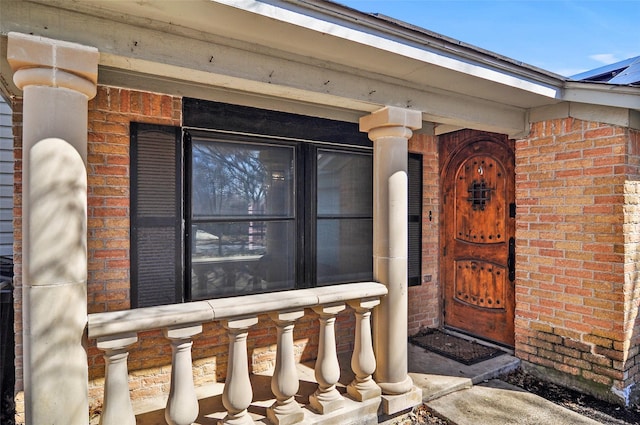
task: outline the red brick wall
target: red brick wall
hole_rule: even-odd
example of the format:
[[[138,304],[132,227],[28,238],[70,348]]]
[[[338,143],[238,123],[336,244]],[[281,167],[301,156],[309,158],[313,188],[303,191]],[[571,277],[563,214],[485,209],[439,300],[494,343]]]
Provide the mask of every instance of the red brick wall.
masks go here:
[[[129,153],[130,121],[179,126],[181,122],[181,99],[165,95],[133,91],[110,87],[99,87],[97,97],[89,103],[88,174],[89,179],[88,214],[89,269],[88,288],[88,307],[90,313],[126,309],[130,307],[129,206]],[[169,342],[157,331],[141,333],[138,342],[131,350],[128,362],[131,375],[132,398],[137,399],[152,397],[168,391],[171,350]],[[197,384],[225,381],[228,344],[226,332],[219,323],[206,323],[202,334],[195,337],[193,349],[194,369]],[[247,343],[251,359],[250,370],[262,371],[274,365],[276,330],[272,321],[266,316],[261,316],[259,323],[250,330]],[[319,324],[315,313],[307,309],[305,316],[296,322],[294,333],[298,360],[309,361],[316,357]],[[102,354],[90,340],[89,355],[89,373],[91,379],[97,379],[90,391],[93,406],[100,403],[104,365]],[[336,325],[336,338],[339,352],[353,351],[354,312],[347,308],[338,318]]]
[[[640,303],[640,257],[638,253],[640,249],[640,130],[629,130],[629,145],[627,179],[625,183],[625,202],[624,206],[625,212],[624,228],[625,238],[625,262],[624,266],[625,276],[625,308],[624,325],[625,333],[628,343],[624,348],[628,350],[623,367],[627,378],[625,387],[635,384],[631,391],[630,397],[631,401],[636,403],[640,402],[640,321],[638,317],[638,310]]]
[[[181,99],[166,95],[99,86],[97,96],[88,104],[88,156],[87,167],[89,188],[88,197],[88,313],[128,309],[130,288],[129,225],[130,201],[129,182],[129,156],[130,122],[138,122],[179,126],[181,122]],[[138,343],[133,346],[129,356],[130,384],[133,399],[152,397],[168,392],[171,351],[169,342],[157,331],[140,333]],[[197,384],[225,380],[228,342],[226,333],[219,323],[204,324],[204,332],[195,337],[193,349],[194,369]],[[22,390],[21,293],[21,126],[21,102],[13,103],[15,134],[15,192],[14,196],[16,299],[16,373],[18,380],[17,389]],[[272,321],[266,316],[261,316],[259,323],[250,330],[248,338],[251,370],[261,371],[273,366],[277,331]],[[309,310],[303,318],[296,322],[294,334],[298,360],[309,361],[316,357],[319,325],[316,314]],[[95,408],[101,404],[104,370],[103,353],[96,348],[94,341],[89,341],[88,356],[91,406]],[[339,352],[350,352],[353,348],[354,317],[352,309],[348,308],[337,317],[336,336]]]
[[[530,136],[516,142],[517,262],[516,303],[516,355],[547,378],[611,399],[610,387],[622,391],[628,386],[628,334],[627,311],[631,304],[625,298],[628,287],[625,283],[624,186],[627,175],[629,132],[626,128],[568,118],[532,124]]]
[[[409,288],[408,324],[408,335],[416,334],[421,328],[439,327],[440,323],[440,305],[441,299],[438,269],[438,258],[439,188],[439,170],[437,137],[423,134],[417,134],[410,139],[408,148],[410,152],[422,154],[423,166],[423,183],[422,252],[422,276],[431,276],[431,281],[427,282],[423,279],[421,286],[413,286]]]
[[[95,98],[89,102],[88,149],[88,258],[88,309],[90,313],[125,309],[129,308],[129,163],[129,125],[131,121],[179,126],[181,122],[181,98],[100,86]]]
[[[15,375],[16,381],[15,385],[17,391],[22,390],[24,385],[23,378],[23,369],[22,304],[22,127],[23,115],[22,117],[23,106],[22,99],[14,98],[11,106],[13,115],[14,153],[14,184],[13,207],[13,223],[14,239],[13,243],[14,277],[14,319],[15,341]]]

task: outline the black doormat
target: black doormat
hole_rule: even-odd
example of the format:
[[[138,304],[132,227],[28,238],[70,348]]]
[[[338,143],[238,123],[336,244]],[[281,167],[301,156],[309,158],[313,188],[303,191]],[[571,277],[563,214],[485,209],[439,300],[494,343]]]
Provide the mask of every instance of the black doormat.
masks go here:
[[[413,344],[466,365],[471,365],[506,353],[498,348],[488,347],[480,344],[476,342],[467,340],[459,337],[447,334],[437,329],[427,329],[409,338],[409,341]]]

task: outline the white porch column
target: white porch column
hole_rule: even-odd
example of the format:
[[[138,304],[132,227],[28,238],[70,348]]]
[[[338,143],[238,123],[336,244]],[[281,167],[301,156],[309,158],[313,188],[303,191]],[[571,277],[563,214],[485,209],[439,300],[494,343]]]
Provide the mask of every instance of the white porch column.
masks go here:
[[[422,118],[420,111],[403,109],[395,107],[386,107],[360,119],[360,130],[367,132],[374,145],[374,180],[373,245],[374,279],[388,286],[388,295],[382,298],[380,306],[373,313],[374,339],[374,349],[376,354],[377,368],[374,376],[384,395],[404,395],[404,397],[383,397],[383,408],[388,415],[422,401],[420,393],[418,402],[414,404],[417,389],[408,375],[407,344],[408,309],[407,284],[407,146],[413,130],[421,128]]]
[[[88,100],[96,95],[98,50],[91,47],[19,33],[8,33],[7,59],[14,72],[14,82],[23,92],[23,162],[22,241],[25,415],[27,424],[75,425],[88,423],[88,382],[87,359],[82,340],[87,320],[86,282],[87,278],[87,176],[86,169]]]

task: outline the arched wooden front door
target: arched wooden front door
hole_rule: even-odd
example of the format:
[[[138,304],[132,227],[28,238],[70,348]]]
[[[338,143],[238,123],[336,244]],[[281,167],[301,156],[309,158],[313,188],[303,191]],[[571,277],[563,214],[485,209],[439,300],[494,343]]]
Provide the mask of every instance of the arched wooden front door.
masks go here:
[[[514,346],[515,220],[515,183],[513,145],[506,136],[466,130],[440,136],[440,147],[442,188],[441,257],[441,275],[444,288],[443,312],[445,326],[509,346]]]

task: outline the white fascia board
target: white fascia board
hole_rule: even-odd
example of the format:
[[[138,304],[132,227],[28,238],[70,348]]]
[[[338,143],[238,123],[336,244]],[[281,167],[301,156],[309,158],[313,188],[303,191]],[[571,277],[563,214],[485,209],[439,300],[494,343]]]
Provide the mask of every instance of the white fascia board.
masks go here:
[[[255,0],[209,0],[266,17],[289,24],[301,27],[391,53],[399,55],[422,62],[465,74],[554,99],[559,97],[560,89],[503,73],[481,66],[449,57],[371,34],[334,23],[322,20]]]
[[[566,101],[623,108],[627,108],[640,111],[640,87],[622,86],[600,83],[593,83],[567,82],[561,98]]]

